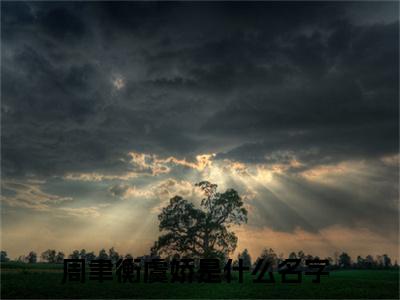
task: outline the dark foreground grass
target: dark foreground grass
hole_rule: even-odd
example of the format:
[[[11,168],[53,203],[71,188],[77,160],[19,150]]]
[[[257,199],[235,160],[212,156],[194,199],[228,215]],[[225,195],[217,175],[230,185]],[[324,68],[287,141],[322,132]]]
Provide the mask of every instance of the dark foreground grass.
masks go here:
[[[250,274],[246,274],[244,284],[238,284],[235,279],[232,283],[219,283],[215,284],[205,283],[153,283],[149,284],[141,283],[118,283],[115,277],[113,281],[101,283],[90,281],[83,283],[70,283],[62,284],[62,266],[53,265],[22,265],[18,267],[11,265],[2,265],[1,280],[1,298],[117,298],[258,298],[341,298],[376,298],[395,299],[399,298],[398,272],[394,270],[359,270],[337,271],[331,272],[329,277],[322,277],[320,284],[313,284],[310,277],[304,277],[302,284],[280,284],[280,276],[274,272],[277,283],[273,284],[263,284],[253,283]]]

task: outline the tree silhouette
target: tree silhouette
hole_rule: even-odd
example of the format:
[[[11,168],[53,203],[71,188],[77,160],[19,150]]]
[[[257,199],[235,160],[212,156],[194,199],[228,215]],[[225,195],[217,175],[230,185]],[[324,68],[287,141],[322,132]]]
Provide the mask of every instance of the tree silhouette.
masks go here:
[[[26,261],[29,263],[36,263],[37,261],[37,256],[36,252],[32,251],[30,251],[26,258]]]
[[[127,253],[124,258],[127,259],[133,259],[133,255],[129,253]]]
[[[41,259],[48,262],[49,263],[55,263],[56,261],[56,250],[52,249],[49,249],[45,251],[41,254]]]
[[[98,259],[109,259],[109,257],[105,249],[101,249],[99,252],[99,254],[97,258]]]
[[[96,256],[94,252],[92,251],[87,253],[86,253],[85,257],[86,261],[90,262],[91,261],[97,258],[96,257]]]
[[[1,262],[5,262],[9,261],[9,258],[7,256],[7,252],[3,250],[1,250],[0,259]]]
[[[70,259],[78,259],[80,258],[80,254],[79,250],[74,250],[69,256]]]
[[[373,256],[371,255],[367,255],[365,259],[364,264],[367,268],[373,268],[375,266],[375,262]]]
[[[300,250],[299,252],[298,250],[297,257],[299,260],[300,258],[300,266],[302,266],[302,268],[305,264],[305,256],[306,256],[304,252],[305,251]]]
[[[80,259],[86,259],[86,254],[87,254],[85,249],[81,249],[79,255]]]
[[[247,249],[243,249],[245,250],[243,252],[238,254],[238,260],[241,259],[243,260],[243,265],[247,267],[250,267],[250,269],[252,265],[251,262],[251,257]]]
[[[382,258],[383,262],[383,267],[387,268],[391,266],[391,261],[390,257],[386,254],[383,254]]]
[[[65,259],[65,254],[63,252],[59,251],[56,256],[55,258],[55,262],[58,263],[63,263],[64,257]]]
[[[278,257],[274,250],[272,248],[266,249],[268,248],[264,248],[262,251],[260,256],[255,263],[256,265],[259,259],[263,259],[270,264],[272,268],[275,268],[277,265],[278,261]]]
[[[203,181],[195,185],[202,190],[205,196],[201,202],[200,208],[197,208],[191,203],[179,196],[172,197],[168,206],[164,208],[158,218],[160,222],[159,227],[160,231],[165,231],[166,233],[158,238],[151,250],[154,253],[173,255],[178,253],[182,256],[190,256],[194,258],[217,258],[224,259],[227,255],[235,250],[237,243],[237,238],[234,232],[228,230],[231,224],[235,224],[239,225],[243,223],[247,222],[247,210],[243,207],[243,203],[238,193],[233,189],[229,189],[222,193],[217,192],[217,185],[207,181]]]
[[[113,247],[109,249],[109,259],[111,259],[112,263],[116,263],[120,257],[119,253],[113,248],[115,247]]]
[[[343,252],[339,257],[339,266],[345,268],[346,268],[350,267],[351,263],[351,259],[349,255],[345,252]]]

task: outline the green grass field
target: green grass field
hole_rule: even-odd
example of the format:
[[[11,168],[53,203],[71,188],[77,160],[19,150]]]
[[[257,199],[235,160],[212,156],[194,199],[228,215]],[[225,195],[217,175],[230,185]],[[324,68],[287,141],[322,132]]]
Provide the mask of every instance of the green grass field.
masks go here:
[[[350,298],[354,299],[361,298],[376,298],[399,299],[399,278],[398,271],[392,270],[361,270],[331,271],[329,277],[321,277],[321,284],[314,284],[308,276],[304,278],[301,284],[281,284],[279,273],[274,273],[277,284],[261,284],[252,282],[252,276],[247,273],[243,285],[234,280],[230,283],[182,283],[119,283],[114,275],[114,281],[101,283],[93,281],[82,283],[73,282],[64,284],[61,283],[63,275],[62,265],[38,264],[31,265],[27,264],[7,263],[1,265],[1,298],[119,298],[259,298]]]

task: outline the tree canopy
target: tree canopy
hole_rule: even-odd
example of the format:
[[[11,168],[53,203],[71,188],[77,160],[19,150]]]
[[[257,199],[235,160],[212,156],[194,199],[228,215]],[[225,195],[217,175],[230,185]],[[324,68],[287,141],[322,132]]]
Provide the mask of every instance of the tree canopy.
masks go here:
[[[222,193],[217,192],[217,185],[206,181],[195,184],[204,192],[204,197],[201,202],[200,208],[198,208],[192,203],[184,199],[180,196],[176,196],[170,199],[169,205],[164,208],[158,218],[160,222],[159,228],[164,234],[160,236],[153,246],[152,251],[161,254],[187,256],[194,258],[218,258],[222,259],[234,251],[237,245],[237,238],[234,232],[229,230],[230,226],[234,224],[239,225],[247,222],[247,211],[242,200],[237,191],[233,189],[229,189]]]

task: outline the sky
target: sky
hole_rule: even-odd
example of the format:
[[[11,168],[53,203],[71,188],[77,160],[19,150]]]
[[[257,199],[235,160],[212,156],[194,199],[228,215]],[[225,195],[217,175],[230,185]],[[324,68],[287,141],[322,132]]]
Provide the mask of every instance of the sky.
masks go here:
[[[346,250],[351,256],[387,254],[398,260],[399,207],[398,203],[399,123],[399,2],[283,2],[225,3],[123,2],[117,3],[75,2],[1,2],[1,247],[13,258],[33,250],[40,253],[50,247],[70,254],[75,248],[96,251],[113,246],[120,252],[136,256],[147,254],[159,234],[157,216],[172,196],[179,195],[198,204],[200,194],[194,183],[205,180],[217,183],[220,192],[232,187],[239,192],[249,213],[248,223],[235,229],[238,239],[238,252],[246,248],[256,258],[265,246],[285,255],[300,250],[322,257]]]

